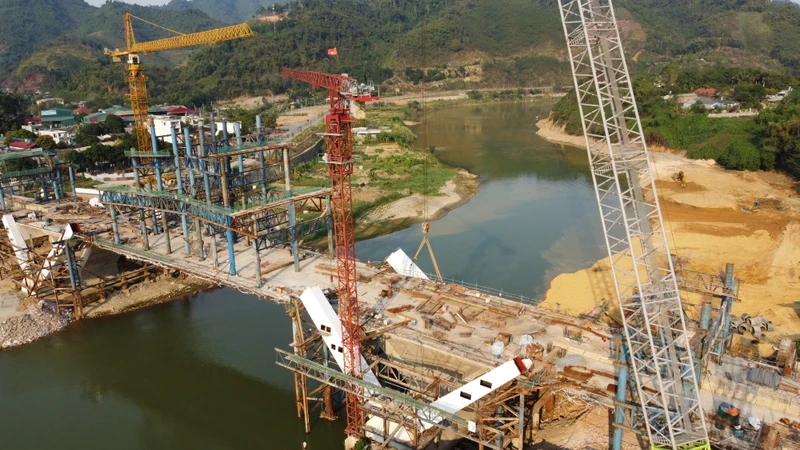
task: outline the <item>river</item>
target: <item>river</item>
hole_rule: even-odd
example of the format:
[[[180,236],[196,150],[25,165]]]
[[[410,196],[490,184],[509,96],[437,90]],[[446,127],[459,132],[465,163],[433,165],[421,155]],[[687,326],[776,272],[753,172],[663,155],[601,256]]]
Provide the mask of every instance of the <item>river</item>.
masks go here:
[[[274,347],[287,347],[292,327],[280,306],[228,289],[218,290],[117,317],[75,323],[62,332],[23,347],[0,352],[0,450],[77,449],[301,449],[305,440],[309,450],[341,450],[344,425],[314,419],[312,435],[304,435],[302,421],[296,419],[291,374],[275,365]],[[536,136],[535,118],[547,116],[551,101],[515,103],[499,103],[446,109],[432,114],[418,130],[420,147],[435,146],[435,155],[447,164],[464,168],[480,176],[480,190],[469,202],[432,224],[431,239],[443,275],[539,299],[555,274],[584,268],[603,256],[597,213],[585,151],[547,143]],[[379,260],[399,246],[412,256],[422,237],[418,225],[405,230],[357,244],[359,260]],[[431,272],[430,260],[420,257],[421,267]]]

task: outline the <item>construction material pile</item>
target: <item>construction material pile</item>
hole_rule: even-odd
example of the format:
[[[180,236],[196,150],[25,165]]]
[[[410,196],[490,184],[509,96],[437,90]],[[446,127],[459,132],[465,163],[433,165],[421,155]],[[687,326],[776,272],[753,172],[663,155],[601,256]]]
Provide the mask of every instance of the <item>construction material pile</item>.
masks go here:
[[[58,314],[42,301],[31,306],[22,314],[8,318],[0,323],[0,349],[22,345],[33,341],[64,328],[69,323],[69,319]]]

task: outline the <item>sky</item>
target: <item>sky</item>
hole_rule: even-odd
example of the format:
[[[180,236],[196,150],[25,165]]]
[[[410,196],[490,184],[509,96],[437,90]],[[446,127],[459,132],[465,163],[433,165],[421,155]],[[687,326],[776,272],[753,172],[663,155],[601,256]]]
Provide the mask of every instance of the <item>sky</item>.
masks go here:
[[[162,5],[166,4],[170,0],[123,0],[127,3],[133,3],[141,5]],[[100,6],[106,2],[106,0],[85,0],[90,4],[96,6]]]

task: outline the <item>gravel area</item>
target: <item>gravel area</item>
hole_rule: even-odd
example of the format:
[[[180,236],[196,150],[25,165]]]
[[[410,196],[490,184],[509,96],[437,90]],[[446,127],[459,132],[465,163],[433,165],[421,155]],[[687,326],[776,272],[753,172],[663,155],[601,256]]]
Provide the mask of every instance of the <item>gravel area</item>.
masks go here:
[[[69,319],[58,314],[43,302],[33,305],[21,314],[8,318],[0,322],[0,349],[22,345],[33,341],[62,329],[69,323]]]

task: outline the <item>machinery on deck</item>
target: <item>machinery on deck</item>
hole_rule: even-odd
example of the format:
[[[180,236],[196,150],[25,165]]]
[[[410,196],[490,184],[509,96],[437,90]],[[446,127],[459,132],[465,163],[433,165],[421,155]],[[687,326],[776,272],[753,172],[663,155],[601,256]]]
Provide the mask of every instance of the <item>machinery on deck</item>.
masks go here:
[[[330,111],[326,116],[326,131],[324,135],[327,146],[325,161],[328,165],[332,188],[332,214],[334,219],[335,253],[337,272],[338,313],[342,326],[342,343],[344,348],[343,372],[361,379],[360,327],[358,305],[354,226],[352,208],[351,175],[353,171],[353,149],[351,123],[365,117],[363,104],[379,99],[369,85],[360,84],[345,74],[339,75],[314,72],[306,72],[284,68],[280,71],[285,76],[309,83],[314,87],[328,89],[330,96]],[[346,392],[346,407],[347,413],[346,432],[352,436],[360,435],[363,425],[363,412],[360,404],[362,396],[355,394],[359,390],[354,387]]]
[[[657,196],[654,175],[649,158],[615,15],[611,0],[559,0],[559,8],[569,54],[583,130],[623,323],[626,344],[620,353],[619,362],[627,361],[632,370],[632,396],[638,407],[625,404],[627,366],[621,365],[617,388],[617,407],[615,423],[614,449],[621,448],[622,428],[635,430],[647,435],[652,449],[711,449],[698,390],[698,382],[676,278]]]
[[[247,24],[242,24],[199,32],[187,34],[183,34],[160,26],[127,13],[124,16],[124,27],[127,47],[123,49],[105,49],[104,53],[112,57],[114,62],[121,62],[124,57],[128,70],[129,95],[133,114],[139,152],[149,152],[153,150],[148,124],[149,101],[146,86],[147,77],[143,74],[140,54],[213,43],[254,36],[253,32]],[[147,42],[136,42],[132,22],[133,18],[176,34],[176,36]]]

